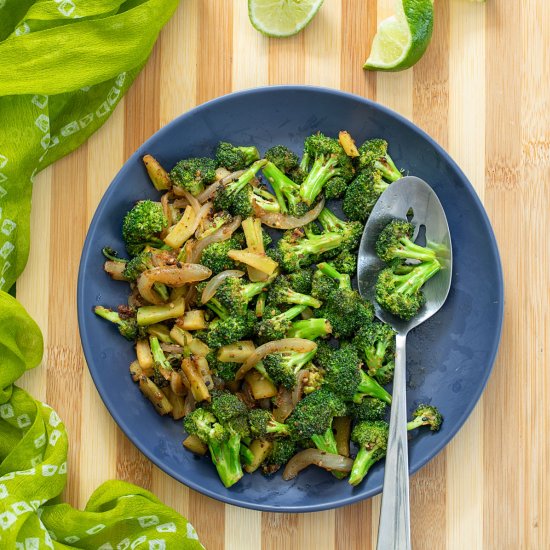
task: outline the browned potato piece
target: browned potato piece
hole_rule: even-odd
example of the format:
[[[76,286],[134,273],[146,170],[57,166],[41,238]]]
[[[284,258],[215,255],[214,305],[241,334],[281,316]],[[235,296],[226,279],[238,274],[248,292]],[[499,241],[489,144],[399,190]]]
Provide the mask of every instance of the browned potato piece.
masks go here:
[[[205,400],[210,401],[210,394],[206,385],[194,362],[189,358],[185,358],[182,362],[182,369],[190,385],[190,389],[193,396],[197,402],[203,401]]]
[[[205,455],[208,449],[207,445],[200,440],[196,435],[189,435],[183,442],[183,446],[190,451],[196,454],[201,455]]]
[[[252,394],[255,400],[273,397],[278,393],[277,387],[269,380],[262,375],[257,371],[253,369],[246,375],[245,379],[250,386]]]
[[[162,391],[172,406],[171,416],[176,420],[178,420],[184,417],[185,405],[185,401],[184,397],[176,395],[171,389],[170,387],[163,387]]]
[[[190,334],[185,331],[180,327],[178,325],[174,325],[170,332],[170,338],[176,343],[183,347],[187,346],[192,337]]]
[[[138,361],[137,360],[132,362],[129,369],[131,375],[134,382],[138,382],[139,379],[143,374],[142,368],[140,366]]]
[[[178,223],[171,228],[168,234],[164,239],[164,242],[174,249],[179,248],[191,237],[194,231],[193,224],[196,215],[194,210],[191,206],[187,206],[182,217],[178,222]]]
[[[218,350],[217,359],[222,362],[232,362],[241,363],[245,362],[255,349],[254,342],[250,341],[243,341],[237,342],[223,346]]]
[[[207,323],[205,319],[204,312],[203,310],[190,310],[185,312],[182,319],[179,324],[181,328],[188,331],[193,330],[201,330],[207,328]]]
[[[189,349],[192,354],[197,356],[206,357],[210,352],[210,348],[203,342],[197,338],[193,338],[189,344]]]
[[[136,351],[137,359],[142,370],[145,376],[151,376],[153,373],[153,359],[148,340],[144,339],[141,339],[136,342]]]
[[[209,390],[214,388],[214,384],[208,362],[204,356],[193,355],[192,359],[206,386]]]
[[[178,371],[173,371],[170,380],[170,386],[174,394],[178,396],[185,396],[187,393],[187,388],[183,380],[182,373]]]
[[[352,158],[360,156],[357,148],[353,139],[350,134],[346,131],[341,131],[339,134],[339,141],[347,156],[352,157]]]
[[[272,448],[273,444],[272,442],[267,440],[261,439],[255,439],[251,444],[249,448],[252,453],[254,457],[252,464],[244,466],[244,470],[248,473],[252,473],[258,468],[268,455]]]
[[[260,254],[246,250],[230,250],[227,255],[232,259],[238,262],[243,263],[269,275],[273,273],[278,266],[278,263],[264,254]]]
[[[139,379],[139,387],[142,392],[152,403],[159,414],[163,415],[171,413],[173,407],[167,398],[154,382],[145,376],[142,375]]]
[[[170,189],[172,185],[168,174],[160,164],[152,155],[146,155],[143,157],[143,161],[149,176],[155,188],[160,191]]]
[[[335,434],[335,438],[337,445],[338,454],[346,457],[350,455],[350,446],[351,424],[351,417],[336,417],[333,421],[333,426]]]

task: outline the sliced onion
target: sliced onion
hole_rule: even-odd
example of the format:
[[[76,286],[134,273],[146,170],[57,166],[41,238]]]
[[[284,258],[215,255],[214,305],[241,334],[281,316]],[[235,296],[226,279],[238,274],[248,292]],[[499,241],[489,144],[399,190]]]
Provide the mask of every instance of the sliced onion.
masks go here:
[[[279,213],[267,212],[257,205],[254,208],[256,216],[260,218],[263,224],[278,229],[291,229],[304,226],[313,221],[317,218],[324,207],[325,202],[324,197],[314,208],[301,217],[296,217]]]
[[[317,449],[306,449],[293,456],[286,466],[282,476],[283,480],[289,480],[295,478],[300,471],[311,465],[315,465],[330,471],[337,471],[347,473],[351,471],[353,463],[353,459],[339,455],[324,452]]]
[[[172,215],[172,211],[169,204],[169,199],[174,195],[170,190],[162,195],[160,200],[163,210],[163,212],[168,221],[168,227],[174,224],[173,223]]]
[[[294,405],[292,401],[292,392],[282,386],[279,389],[276,399],[276,407],[273,411],[274,418],[279,422],[284,423],[290,415],[294,409]]]
[[[225,279],[231,277],[241,278],[245,274],[243,271],[235,270],[227,270],[221,272],[213,277],[207,284],[204,289],[202,293],[201,300],[202,304],[207,303],[215,294],[218,288]]]
[[[119,262],[110,260],[106,260],[104,264],[104,268],[105,272],[109,274],[113,279],[123,281],[127,280],[123,273],[126,266],[126,262]]]
[[[194,285],[190,285],[186,295],[185,296],[184,301],[186,305],[187,308],[189,309],[190,304],[193,304],[195,300],[197,292],[196,286]]]
[[[184,351],[183,347],[179,345],[175,344],[167,343],[160,343],[160,346],[163,351],[167,353],[182,354]]]
[[[272,341],[262,345],[255,349],[246,361],[237,372],[235,378],[237,380],[243,378],[245,374],[267,355],[278,352],[290,350],[298,352],[308,352],[316,349],[317,345],[312,341],[306,339],[296,338],[287,338],[279,340]]]
[[[200,210],[200,203],[189,191],[185,190],[184,191],[183,196],[187,199],[189,203],[192,207],[197,215],[199,215],[198,214]]]
[[[195,212],[195,217],[189,228],[190,234],[193,235],[197,230],[200,224],[207,215],[209,215],[210,209],[211,211],[212,204],[208,202],[201,206],[199,204],[199,210]]]
[[[230,174],[219,180],[214,182],[196,197],[199,202],[202,203],[210,199],[215,194],[219,187],[231,182],[239,178],[244,172],[244,170],[240,170]]]
[[[212,243],[224,241],[230,238],[233,233],[241,224],[241,216],[236,216],[230,223],[226,224],[210,235],[195,242],[187,258],[188,262],[199,262],[203,249]]]
[[[308,376],[308,370],[300,370],[296,375],[296,383],[293,389],[292,394],[292,403],[294,407],[300,400],[302,396],[304,383],[304,379]]]
[[[181,267],[175,266],[166,266],[153,268],[145,271],[141,274],[137,281],[137,287],[141,295],[148,301],[153,304],[158,304],[162,302],[161,298],[158,295],[152,288],[155,283],[162,283],[174,287],[182,286],[188,283],[205,280],[210,277],[212,271],[206,267],[199,264],[185,263],[187,264],[180,264]]]

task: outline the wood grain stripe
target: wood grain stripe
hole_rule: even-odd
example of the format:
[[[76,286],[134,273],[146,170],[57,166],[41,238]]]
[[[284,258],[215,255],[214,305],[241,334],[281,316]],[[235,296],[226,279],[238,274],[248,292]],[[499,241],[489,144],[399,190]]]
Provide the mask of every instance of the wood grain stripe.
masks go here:
[[[305,83],[305,34],[309,31],[307,30],[295,36],[283,39],[269,39],[269,67],[268,74],[269,84],[301,84]]]
[[[46,395],[49,333],[48,326],[50,297],[49,292],[49,279],[44,275],[44,269],[34,269],[33,266],[50,266],[51,211],[53,167],[49,167],[36,176],[33,188],[31,216],[31,235],[41,234],[41,242],[31,241],[28,266],[17,281],[17,297],[41,328],[44,340],[44,354],[41,364],[32,371],[25,373],[19,382],[35,399],[45,401]]]
[[[49,275],[49,301],[46,400],[57,412],[65,424],[70,437],[68,456],[68,466],[71,471],[64,494],[69,502],[78,503],[81,476],[86,475],[79,467],[81,432],[80,420],[82,397],[82,379],[84,364],[77,327],[76,308],[76,275],[78,271],[79,260],[86,229],[85,223],[87,211],[86,198],[87,174],[87,145],[83,144],[78,151],[58,161],[52,169],[51,204]],[[40,238],[38,234],[35,243],[39,243]],[[71,201],[70,197],[78,197]]]
[[[522,282],[521,273],[528,271],[530,262],[519,250],[531,237],[529,220],[516,218],[519,204],[527,212],[532,212],[532,197],[522,192],[525,182],[522,175],[521,120],[522,79],[527,77],[521,58],[523,3],[510,3],[505,6],[493,1],[487,5],[486,86],[486,178],[485,200],[497,239],[504,248],[504,268],[506,310],[499,356],[484,396],[484,454],[485,485],[491,489],[484,494],[484,547],[509,548],[529,548],[525,531],[526,527],[523,514],[531,495],[527,493],[525,468],[531,469],[531,464],[525,460],[523,448],[526,440],[511,448],[507,442],[510,434],[520,434],[528,427],[526,416],[529,400],[514,408],[513,414],[506,414],[506,422],[501,411],[502,403],[512,402],[516,387],[529,387],[531,366],[527,361],[527,350],[515,337],[521,333],[528,311],[533,305],[526,302],[527,297]],[[514,230],[510,231],[508,223],[513,219]],[[499,517],[505,517],[506,521],[499,521]]]
[[[233,35],[232,22],[233,0],[201,0],[199,4],[199,23],[198,27],[201,31],[198,37],[197,90],[196,100],[198,104],[231,91],[232,63],[232,51]],[[202,35],[205,29],[210,29],[206,36]]]
[[[437,1],[434,5],[435,12],[434,17],[435,23],[432,41],[425,55],[413,68],[414,78],[413,103],[415,123],[425,130],[445,148],[448,146],[449,94],[449,70],[450,12],[449,3]],[[446,470],[445,451],[442,451],[437,457],[426,465],[421,471],[411,478],[411,536],[414,547],[419,550],[445,547],[446,539],[445,535],[446,515],[445,511],[446,499]]]

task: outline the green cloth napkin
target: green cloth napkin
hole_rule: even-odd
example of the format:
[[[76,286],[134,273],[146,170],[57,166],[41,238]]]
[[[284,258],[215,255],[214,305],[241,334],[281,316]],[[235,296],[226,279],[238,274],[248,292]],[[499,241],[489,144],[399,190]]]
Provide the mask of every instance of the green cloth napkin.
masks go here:
[[[26,264],[29,248],[29,221],[33,178],[38,171],[75,149],[105,122],[129,87],[148,57],[160,30],[176,8],[178,0],[0,0],[0,548],[30,550],[41,548],[124,549],[142,548],[151,550],[172,549],[194,550],[203,548],[191,523],[143,489],[120,481],[107,481],[93,493],[83,512],[57,501],[66,483],[68,437],[62,421],[54,410],[15,385],[16,380],[27,370],[39,365],[43,351],[43,341],[39,328],[17,301],[5,291],[11,288]]]

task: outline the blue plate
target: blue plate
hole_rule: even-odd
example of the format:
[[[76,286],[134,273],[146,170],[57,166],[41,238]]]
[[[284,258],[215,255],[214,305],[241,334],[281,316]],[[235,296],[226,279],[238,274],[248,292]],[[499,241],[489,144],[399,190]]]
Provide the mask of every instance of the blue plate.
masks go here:
[[[211,154],[220,139],[240,144],[255,144],[263,151],[274,144],[283,143],[300,153],[305,136],[319,130],[331,136],[346,128],[359,143],[370,137],[383,137],[390,142],[391,154],[398,166],[430,183],[439,196],[447,215],[454,246],[454,274],[449,298],[440,312],[410,334],[408,341],[408,401],[410,412],[418,402],[432,402],[439,406],[445,418],[442,429],[436,433],[422,431],[410,443],[410,472],[415,472],[436,455],[455,435],[475,406],[489,377],[499,342],[503,313],[503,282],[497,246],[488,218],[470,183],[446,152],[420,129],[394,112],[360,97],[333,90],[310,87],[283,86],[256,89],[227,95],[202,105],[180,117],[155,134],[127,161],[106,192],[94,216],[83,248],[78,281],[78,319],[83,348],[91,374],[102,399],[117,423],[132,442],[157,466],[176,479],[201,493],[231,504],[264,511],[312,512],[350,504],[382,492],[383,462],[374,465],[365,482],[354,488],[320,469],[311,466],[291,482],[282,481],[280,473],[268,478],[258,473],[247,475],[230,490],[223,487],[209,458],[195,456],[182,448],[183,431],[182,422],[160,417],[131,380],[127,367],[135,357],[133,346],[122,338],[114,328],[93,314],[92,307],[98,304],[115,306],[127,300],[128,285],[110,279],[103,271],[102,247],[108,245],[122,251],[121,222],[124,214],[138,199],[159,197],[147,176],[140,157],[149,152],[169,169],[182,157]]]

